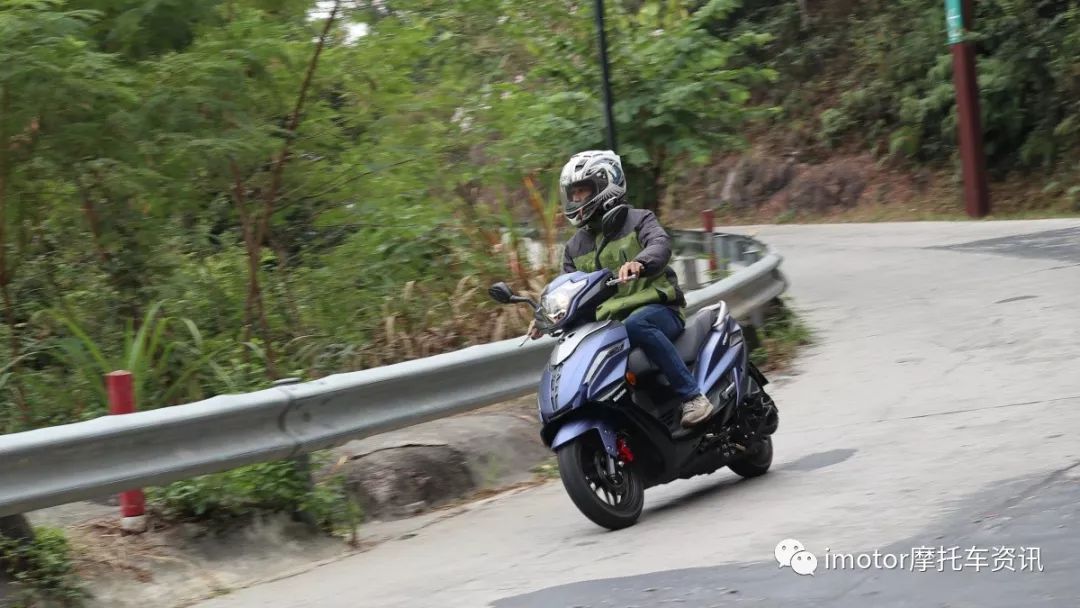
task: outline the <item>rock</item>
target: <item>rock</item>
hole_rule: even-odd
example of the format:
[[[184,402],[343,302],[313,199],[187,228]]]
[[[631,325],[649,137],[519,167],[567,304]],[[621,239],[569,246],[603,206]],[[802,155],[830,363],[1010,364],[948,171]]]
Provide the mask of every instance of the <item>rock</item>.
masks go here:
[[[513,414],[478,415],[474,414],[443,419],[349,443],[337,449],[332,469],[344,475],[350,493],[363,510],[366,519],[393,519],[411,516],[419,512],[466,496],[478,490],[498,487],[533,478],[532,469],[551,455],[539,440],[536,422]]]
[[[795,178],[787,195],[789,208],[798,211],[807,211],[820,213],[834,207],[849,208],[854,207],[859,201],[867,185],[866,178],[856,165],[849,163],[837,163],[809,167]]]
[[[448,446],[410,446],[390,449],[369,454],[351,461],[344,468],[346,487],[353,499],[362,509],[365,517],[378,519],[413,516],[420,511],[419,505],[436,506],[453,498],[465,495],[476,487],[461,453]]]
[[[738,209],[743,209],[761,204],[788,185],[794,176],[794,161],[789,158],[782,160],[757,156],[746,156],[739,160],[735,167],[728,172],[720,196],[721,201]]]
[[[0,535],[9,539],[20,540],[32,540],[34,537],[34,533],[30,523],[24,515],[12,515],[0,517]]]

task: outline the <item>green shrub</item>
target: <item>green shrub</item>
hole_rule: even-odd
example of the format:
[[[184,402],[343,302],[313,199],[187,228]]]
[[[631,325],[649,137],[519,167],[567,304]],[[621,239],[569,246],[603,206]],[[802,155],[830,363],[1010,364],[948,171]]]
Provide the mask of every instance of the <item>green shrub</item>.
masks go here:
[[[259,514],[280,513],[304,514],[322,529],[331,532],[355,526],[360,520],[360,511],[348,498],[342,481],[338,476],[324,479],[310,487],[307,472],[293,461],[278,461],[247,466],[221,473],[202,476],[174,483],[162,488],[148,489],[148,503],[168,519],[200,521],[224,525]]]
[[[789,365],[797,353],[799,348],[810,343],[812,338],[811,332],[790,307],[781,303],[776,306],[770,307],[762,327],[757,328],[759,345],[750,354],[753,363],[764,369],[781,369]]]
[[[35,539],[30,542],[23,542],[0,536],[0,565],[14,582],[15,592],[12,602],[12,608],[30,608],[73,607],[80,606],[87,595],[74,571],[69,544],[62,530],[48,527],[35,528]]]
[[[743,30],[763,31],[774,36],[765,53],[755,58],[780,73],[777,82],[757,94],[784,104],[784,120],[776,125],[786,131],[796,117],[818,120],[818,142],[828,147],[859,140],[869,148],[924,164],[953,161],[955,155],[957,122],[951,51],[946,40],[944,6],[940,0],[897,0],[889,2],[857,2],[830,0],[807,4],[808,18],[804,22],[795,3],[779,0],[747,0],[736,18],[726,23],[721,35],[732,36]],[[1055,162],[1075,152],[1080,141],[1080,17],[1080,6],[1064,0],[988,0],[976,3],[975,31],[969,35],[976,48],[985,148],[989,164],[999,170],[1052,168]]]

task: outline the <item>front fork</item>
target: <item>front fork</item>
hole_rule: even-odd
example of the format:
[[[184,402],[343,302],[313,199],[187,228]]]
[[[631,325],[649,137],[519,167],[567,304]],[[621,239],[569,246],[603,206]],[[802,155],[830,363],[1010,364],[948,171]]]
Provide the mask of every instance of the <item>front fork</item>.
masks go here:
[[[553,451],[557,451],[560,447],[591,432],[596,432],[599,436],[604,447],[605,456],[603,466],[598,463],[598,469],[603,470],[610,476],[616,477],[618,468],[626,466],[633,462],[634,455],[625,437],[621,435],[606,421],[599,419],[590,419],[584,418],[568,422],[561,427],[556,434],[550,447]]]
[[[616,440],[617,452],[615,456],[607,453],[603,453],[603,467],[597,461],[597,471],[604,470],[611,483],[617,486],[621,484],[624,479],[621,472],[633,462],[634,456],[625,438],[619,435]],[[599,452],[596,458],[600,458]]]

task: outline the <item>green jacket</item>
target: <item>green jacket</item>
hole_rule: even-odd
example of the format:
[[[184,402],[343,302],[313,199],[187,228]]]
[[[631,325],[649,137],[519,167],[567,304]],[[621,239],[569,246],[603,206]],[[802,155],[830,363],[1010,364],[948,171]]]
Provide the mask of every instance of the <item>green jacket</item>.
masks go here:
[[[604,248],[600,257],[601,266],[615,272],[626,262],[637,261],[643,265],[642,278],[620,285],[617,294],[602,304],[597,310],[597,320],[623,320],[635,310],[647,304],[658,303],[668,305],[683,318],[682,308],[687,304],[673,269],[668,265],[672,254],[669,236],[659,223],[654,213],[647,210],[631,209],[622,228]],[[563,257],[563,272],[578,271],[591,272],[597,270],[595,263],[595,251],[601,240],[598,217],[595,222],[578,230],[566,244]]]

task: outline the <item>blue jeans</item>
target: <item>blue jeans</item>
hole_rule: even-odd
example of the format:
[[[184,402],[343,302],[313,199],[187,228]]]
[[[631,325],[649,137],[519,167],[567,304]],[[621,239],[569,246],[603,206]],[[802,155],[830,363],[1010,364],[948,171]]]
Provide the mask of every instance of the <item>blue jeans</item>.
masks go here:
[[[623,322],[626,328],[631,346],[640,347],[652,362],[657,365],[668,380],[675,393],[684,401],[690,400],[701,393],[696,381],[672,343],[684,331],[684,321],[670,308],[661,304],[649,304],[636,310]]]

